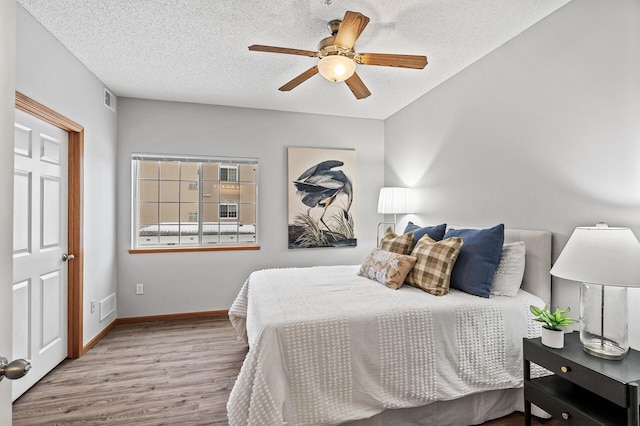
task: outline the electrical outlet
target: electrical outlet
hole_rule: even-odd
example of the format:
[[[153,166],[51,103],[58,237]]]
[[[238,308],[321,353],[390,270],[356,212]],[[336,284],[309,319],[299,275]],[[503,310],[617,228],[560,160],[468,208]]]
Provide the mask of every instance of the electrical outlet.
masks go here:
[[[91,300],[90,305],[90,312],[93,313],[95,312],[96,308],[96,300]]]
[[[140,283],[138,284],[136,284],[136,294],[138,295],[142,295],[144,292],[144,285]]]

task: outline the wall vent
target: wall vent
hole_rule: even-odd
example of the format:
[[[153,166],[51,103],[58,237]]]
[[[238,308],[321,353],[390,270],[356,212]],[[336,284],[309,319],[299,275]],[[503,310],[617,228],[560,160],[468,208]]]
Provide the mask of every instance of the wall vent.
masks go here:
[[[99,311],[100,321],[103,321],[106,317],[115,312],[116,306],[116,297],[115,293],[114,293],[99,302]]]
[[[115,103],[116,99],[115,97],[108,89],[104,88],[104,105],[111,110],[115,112]]]

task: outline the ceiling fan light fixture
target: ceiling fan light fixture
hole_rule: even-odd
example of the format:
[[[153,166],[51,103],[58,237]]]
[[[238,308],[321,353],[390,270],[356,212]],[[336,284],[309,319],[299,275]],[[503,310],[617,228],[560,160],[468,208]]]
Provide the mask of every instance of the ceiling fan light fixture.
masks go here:
[[[330,55],[328,56],[322,57],[318,63],[318,72],[326,79],[333,82],[342,82],[350,78],[355,73],[356,63],[351,59],[341,55]]]

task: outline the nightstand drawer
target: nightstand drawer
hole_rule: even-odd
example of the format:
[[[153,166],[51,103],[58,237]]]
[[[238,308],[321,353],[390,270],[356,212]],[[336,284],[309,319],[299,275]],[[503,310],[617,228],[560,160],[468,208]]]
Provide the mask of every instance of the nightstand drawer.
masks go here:
[[[626,410],[572,383],[557,376],[548,376],[529,381],[525,381],[524,390],[525,399],[541,407],[555,418],[559,425],[589,426],[594,425],[619,426],[626,426]]]
[[[534,344],[532,341],[524,340],[526,356],[528,360],[553,372],[563,379],[574,383],[581,387],[597,394],[622,407],[628,406],[628,401],[627,388],[625,384],[613,378],[600,373],[591,367],[585,366],[566,358],[562,349],[553,349]],[[590,365],[599,364],[615,363],[618,361],[599,360],[584,353],[584,357],[588,360]]]

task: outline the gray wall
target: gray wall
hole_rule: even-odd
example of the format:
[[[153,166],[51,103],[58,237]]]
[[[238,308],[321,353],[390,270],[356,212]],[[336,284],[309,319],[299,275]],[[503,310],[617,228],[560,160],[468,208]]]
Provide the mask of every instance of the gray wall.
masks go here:
[[[12,238],[7,237],[13,234],[13,209],[5,207],[13,205],[13,157],[15,86],[15,52],[16,30],[15,18],[16,12],[16,3],[12,0],[0,0],[0,205],[5,206],[0,211],[0,274],[0,289],[4,297],[0,297],[0,311],[2,320],[11,322],[11,299],[5,296],[11,294],[12,288]],[[3,380],[0,384],[0,424],[6,425],[11,423],[11,386],[8,380]],[[0,333],[0,356],[10,358],[12,354],[12,327],[4,323]]]
[[[256,269],[276,267],[360,263],[375,244],[376,226],[381,217],[377,213],[377,194],[383,183],[383,121],[226,107],[120,98],[118,114],[118,317],[128,317],[228,309],[248,275]],[[131,156],[133,152],[152,153],[259,157],[259,251],[220,251],[173,253],[130,254],[131,212]],[[354,148],[357,156],[357,211],[355,220],[358,243],[357,248],[310,249],[288,250],[287,245],[287,146],[330,148]],[[143,295],[135,295],[135,283],[145,284]]]
[[[551,230],[554,234],[554,260],[576,226],[592,225],[599,221],[630,228],[640,237],[640,2],[636,0],[575,0],[565,6],[385,121],[385,184],[418,187],[419,199],[416,219],[423,223],[448,223],[487,226],[502,222],[507,226]],[[579,303],[579,284],[554,278],[553,305],[572,306],[577,315]],[[635,348],[640,346],[640,312],[630,309],[630,339]],[[632,306],[638,306],[640,295],[634,290],[630,297]]]
[[[84,343],[88,342],[115,319],[115,313],[100,322],[98,312],[90,313],[90,300],[99,301],[116,292],[115,228],[116,114],[103,105],[103,84],[76,58],[30,15],[18,5],[17,18],[17,41],[16,90],[17,90],[85,127],[84,174],[84,212],[83,221],[84,257]]]

